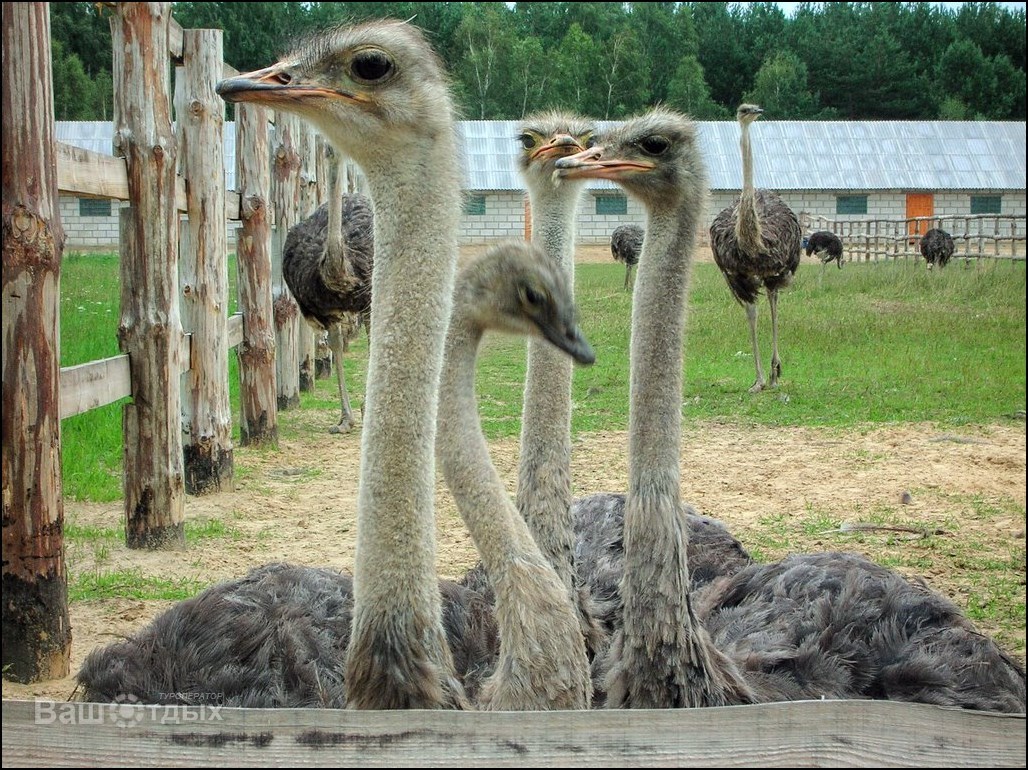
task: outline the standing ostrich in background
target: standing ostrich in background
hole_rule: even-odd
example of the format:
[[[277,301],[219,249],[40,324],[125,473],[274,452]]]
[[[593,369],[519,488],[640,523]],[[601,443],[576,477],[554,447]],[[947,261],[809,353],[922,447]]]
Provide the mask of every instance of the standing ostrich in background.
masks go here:
[[[624,289],[630,289],[632,269],[638,262],[643,243],[644,233],[642,228],[634,224],[619,225],[612,233],[610,243],[611,253],[614,260],[625,264],[626,270]]]
[[[444,341],[451,308],[460,228],[461,176],[458,141],[448,75],[420,29],[406,22],[380,21],[333,29],[315,38],[270,67],[221,82],[217,90],[228,102],[250,101],[294,113],[313,123],[338,152],[353,159],[362,169],[374,207],[373,306],[358,493],[353,620],[344,668],[347,704],[353,708],[457,708],[467,704],[444,632],[436,565],[435,526],[435,436]]]
[[[371,289],[374,254],[374,218],[370,199],[358,194],[343,194],[339,175],[342,163],[332,163],[329,175],[329,202],[320,206],[311,216],[289,229],[283,249],[283,277],[307,322],[317,331],[328,331],[328,343],[335,361],[341,409],[340,423],[330,428],[331,433],[346,433],[355,425],[345,382],[343,354],[362,326],[370,332]]]
[[[927,269],[932,270],[934,265],[938,264],[941,269],[945,266],[954,253],[955,245],[952,236],[947,232],[938,228],[934,228],[927,231],[920,241],[920,252],[927,262]]]
[[[764,112],[759,106],[743,104],[736,110],[741,132],[740,143],[742,155],[743,186],[738,200],[718,214],[710,227],[711,247],[715,261],[721,270],[734,297],[746,310],[756,371],[756,380],[749,390],[754,393],[776,385],[781,372],[778,345],[777,303],[779,290],[789,285],[799,265],[802,231],[795,213],[773,191],[754,188],[752,151],[748,127]],[[769,380],[765,382],[757,338],[757,300],[762,286],[766,291],[770,308],[772,328],[772,354]]]
[[[818,231],[805,239],[805,252],[807,256],[817,255],[821,262],[823,268],[830,262],[834,260],[837,264],[837,268],[841,269],[843,262],[841,241],[835,234],[828,231]]]

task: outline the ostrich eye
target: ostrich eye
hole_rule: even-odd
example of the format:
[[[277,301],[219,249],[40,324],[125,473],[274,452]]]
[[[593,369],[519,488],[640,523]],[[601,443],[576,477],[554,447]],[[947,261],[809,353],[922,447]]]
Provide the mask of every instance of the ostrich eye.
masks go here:
[[[524,303],[532,307],[538,307],[542,305],[545,298],[543,293],[528,285],[521,286],[521,295]]]
[[[364,82],[373,83],[383,80],[393,72],[394,66],[390,58],[383,52],[379,50],[367,50],[356,53],[351,62],[351,71],[355,78]]]
[[[638,145],[642,151],[649,155],[658,156],[664,154],[670,148],[671,143],[667,138],[657,135],[652,135],[639,140]]]
[[[521,144],[524,149],[528,150],[536,146],[537,142],[536,138],[530,134],[525,133],[520,135],[517,139]]]
[[[590,134],[583,137],[582,146],[586,149],[590,149],[596,145],[596,141],[594,137]]]

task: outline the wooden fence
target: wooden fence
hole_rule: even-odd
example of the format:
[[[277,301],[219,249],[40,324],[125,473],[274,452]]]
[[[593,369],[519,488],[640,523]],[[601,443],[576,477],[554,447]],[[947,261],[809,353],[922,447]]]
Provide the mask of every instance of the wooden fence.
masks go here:
[[[152,343],[156,331],[146,325],[147,309],[160,308],[160,334],[176,335],[176,342],[167,342],[169,364],[149,374],[159,392],[170,392],[180,373],[184,374],[181,430],[171,429],[163,440],[170,469],[149,467],[157,477],[179,477],[174,456],[184,455],[185,492],[198,495],[231,483],[231,418],[228,412],[227,350],[239,346],[243,444],[277,440],[277,409],[299,403],[300,372],[312,369],[313,362],[299,359],[295,344],[277,345],[273,330],[293,342],[311,335],[296,313],[275,319],[273,308],[277,296],[286,306],[293,301],[273,266],[282,238],[274,242],[273,221],[289,226],[308,214],[325,198],[324,182],[315,153],[295,157],[292,147],[300,141],[313,148],[317,143],[312,127],[297,122],[272,145],[268,136],[272,117],[266,109],[245,106],[237,109],[237,179],[240,192],[224,190],[222,135],[224,104],[213,92],[217,80],[239,73],[221,62],[221,30],[183,30],[168,16],[163,32],[115,77],[116,102],[123,103],[122,114],[151,113],[169,101],[157,75],[146,77],[168,58],[176,64],[175,92],[177,135],[160,140],[177,161],[173,200],[174,212],[187,215],[181,223],[160,232],[160,243],[182,245],[178,252],[155,255],[151,244],[122,245],[123,298],[140,305],[138,313],[122,318],[123,337],[130,332]],[[144,223],[159,219],[153,201],[140,206],[131,189],[132,168],[147,169],[149,157],[133,160],[129,148],[119,147],[123,158],[104,155],[57,143],[58,187],[61,193],[130,201],[130,228],[145,232]],[[122,355],[60,370],[61,418],[65,418],[147,391],[147,372],[132,373],[130,348]],[[226,218],[241,222],[237,251],[241,312],[225,318],[227,254],[223,224]],[[156,269],[171,273],[181,258],[181,275],[174,297],[146,296],[147,272]],[[135,508],[143,495],[130,495],[131,488],[150,490],[155,478],[126,479],[126,513]],[[273,159],[278,165],[295,168],[295,179],[274,181],[269,173]],[[150,127],[122,126],[116,122],[116,136],[137,137]],[[175,318],[180,307],[182,331],[164,330],[165,320]],[[126,442],[126,473],[132,475],[130,455],[139,442]],[[146,110],[130,110],[131,99],[146,98]],[[136,359],[153,359],[153,351],[139,348]],[[176,422],[169,405],[167,420]]]
[[[954,259],[974,260],[993,259],[1010,259],[1014,261],[1024,261],[1026,257],[1026,217],[1022,215],[983,214],[979,215],[952,215],[898,219],[833,219],[822,216],[803,215],[801,223],[805,234],[823,230],[832,232],[842,240],[845,261],[886,261],[921,259],[919,247],[920,235],[932,228],[941,228],[953,236],[955,244]]]
[[[5,701],[2,714],[4,766],[299,765],[395,766],[598,766],[684,765],[705,766],[1025,766],[1025,718],[891,702],[848,701],[802,702],[694,710],[492,713],[197,708],[45,701]],[[244,135],[255,139],[241,144],[241,195],[224,194],[225,208],[243,222],[239,243],[243,316],[197,324],[188,336],[179,322],[178,242],[181,212],[195,210],[189,199],[197,190],[174,173],[179,149],[172,133],[164,81],[168,56],[190,67],[188,52],[203,47],[204,32],[194,42],[170,20],[170,3],[120,3],[115,11],[116,89],[148,109],[123,111],[118,122],[122,158],[98,156],[68,147],[42,146],[39,159],[55,153],[60,190],[127,200],[133,204],[123,218],[122,262],[133,267],[123,273],[122,332],[123,355],[60,371],[60,413],[65,416],[147,391],[159,402],[178,392],[178,374],[192,369],[212,333],[248,348],[239,357],[254,366],[273,364],[271,300],[265,292],[271,255],[266,184],[270,154],[287,166],[303,143],[280,129],[274,154],[262,146],[267,117],[261,110],[241,111]],[[8,50],[32,60],[32,51],[49,51],[49,39],[16,38],[20,28],[42,36],[45,4],[4,3],[5,104],[9,92]],[[126,456],[163,455],[167,507],[182,497],[174,482],[174,457],[182,458],[177,410],[165,408],[160,418],[174,421],[161,435],[166,444],[156,454],[150,434],[140,447],[126,446]],[[189,292],[222,291],[218,279],[195,267],[183,272]],[[5,486],[5,662],[8,658],[8,560],[33,558],[9,549],[7,524],[8,506]],[[217,131],[210,100],[190,97],[181,104]],[[38,446],[4,444],[5,461],[44,454]],[[295,174],[297,186],[278,194],[300,201],[315,176]],[[134,429],[145,434],[152,404],[135,403]],[[224,258],[220,244],[197,245],[198,234],[189,229],[192,251],[204,247],[214,263]],[[194,312],[221,315],[225,297]],[[152,354],[160,365],[140,365],[139,355]],[[263,420],[274,414],[274,402],[263,404]],[[205,214],[222,229],[222,211]],[[209,379],[228,379],[220,363]],[[292,209],[277,220],[281,226],[297,213]],[[33,406],[34,391],[18,395]],[[29,225],[32,212],[23,212],[19,223]],[[185,139],[185,153],[199,140]],[[26,65],[22,76],[40,74]],[[5,406],[8,391],[5,344]],[[154,390],[162,383],[169,386],[167,394]],[[53,137],[42,129],[40,142]],[[63,580],[63,561],[55,576]]]
[[[322,709],[253,709],[7,701],[3,711],[3,765],[46,767],[76,766],[349,767],[678,767],[1025,767],[1025,717],[886,701],[802,701],[749,706],[670,710],[611,710],[556,712],[359,711]]]
[[[5,603],[5,663],[18,678],[33,679],[51,667],[40,656],[68,636],[60,468],[60,433],[53,422],[130,396],[123,408],[124,507],[127,545],[148,548],[185,547],[183,505],[186,493],[203,494],[233,483],[228,353],[239,346],[243,443],[276,441],[279,388],[299,389],[301,365],[313,372],[313,361],[279,363],[273,330],[301,342],[312,333],[296,312],[276,320],[273,307],[294,302],[273,267],[271,216],[278,222],[279,236],[326,197],[324,174],[319,176],[314,128],[296,121],[275,132],[274,152],[269,152],[270,113],[241,107],[237,154],[240,194],[225,191],[223,147],[224,103],[215,93],[216,82],[236,71],[221,61],[221,30],[183,30],[171,19],[171,3],[117,3],[110,12],[113,51],[114,157],[59,144],[54,140],[48,3],[4,3],[4,427],[4,532],[4,596],[17,584],[28,595]],[[57,290],[62,236],[56,202],[58,192],[128,201],[120,216],[121,309],[117,335],[122,355],[58,370]],[[228,318],[226,218],[242,222],[238,252],[242,313]],[[270,176],[271,157],[289,157],[292,188],[278,195]],[[169,61],[175,65],[174,125]],[[313,357],[312,342],[298,349]],[[303,146],[303,159],[292,151]]]

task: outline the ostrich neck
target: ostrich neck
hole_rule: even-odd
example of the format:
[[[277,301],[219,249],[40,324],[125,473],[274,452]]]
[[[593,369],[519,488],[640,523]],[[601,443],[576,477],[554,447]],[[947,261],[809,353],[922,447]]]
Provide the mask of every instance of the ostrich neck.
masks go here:
[[[343,201],[342,166],[340,162],[334,160],[330,165],[328,173],[329,182],[328,197],[328,227],[326,249],[330,259],[334,261],[342,260],[343,250],[342,214]]]
[[[517,507],[542,551],[570,591],[574,584],[573,550],[574,536],[570,512],[572,494],[570,473],[571,437],[571,396],[573,361],[542,340],[530,339],[528,343],[527,368],[524,396],[517,495]],[[580,186],[570,189],[566,183],[557,189],[546,183],[543,188],[530,191],[534,218],[533,241],[568,279],[569,286],[573,286],[575,223]]]
[[[480,425],[475,388],[475,367],[482,331],[461,314],[458,305],[447,336],[445,362],[440,383],[440,392],[444,395],[439,404],[437,455],[441,469],[461,515],[468,527],[484,565],[492,580],[503,573],[512,560],[523,558],[535,547],[525,522],[519,517],[489,456],[488,446]]]
[[[354,575],[355,604],[366,603],[375,614],[384,617],[396,609],[432,618],[432,624],[441,631],[440,604],[435,568],[435,475],[434,452],[439,379],[445,333],[450,311],[457,251],[460,191],[456,147],[451,134],[446,134],[420,153],[411,153],[402,163],[388,162],[365,169],[374,206],[376,255],[372,280],[371,347],[368,367],[358,501],[357,556]]]
[[[748,123],[742,123],[741,128],[740,145],[742,157],[743,184],[740,196],[736,224],[736,239],[739,246],[745,253],[752,255],[758,254],[762,249],[762,239],[761,226],[756,204],[756,194],[753,182],[753,158]]]
[[[650,210],[643,253],[640,257],[634,297],[630,360],[629,485],[624,527],[625,566],[621,589],[623,601],[623,693],[619,695],[627,706],[656,708],[701,704],[696,680],[709,680],[709,660],[704,646],[710,642],[691,610],[687,556],[688,532],[680,505],[679,472],[684,324],[692,257],[701,206],[694,198],[677,210]]]

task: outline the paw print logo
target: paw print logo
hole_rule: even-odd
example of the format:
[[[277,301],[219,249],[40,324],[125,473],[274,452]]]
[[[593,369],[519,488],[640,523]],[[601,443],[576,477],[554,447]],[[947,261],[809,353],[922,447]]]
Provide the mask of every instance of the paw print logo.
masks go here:
[[[110,707],[110,712],[113,723],[119,727],[124,728],[132,726],[141,722],[143,718],[142,710],[136,708],[136,704],[140,703],[139,698],[131,694],[123,694],[116,697]]]

